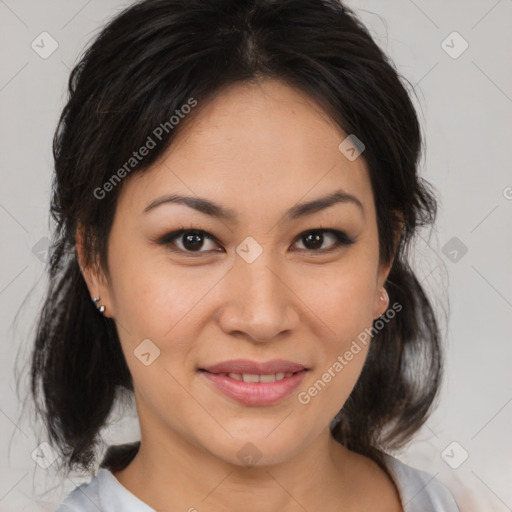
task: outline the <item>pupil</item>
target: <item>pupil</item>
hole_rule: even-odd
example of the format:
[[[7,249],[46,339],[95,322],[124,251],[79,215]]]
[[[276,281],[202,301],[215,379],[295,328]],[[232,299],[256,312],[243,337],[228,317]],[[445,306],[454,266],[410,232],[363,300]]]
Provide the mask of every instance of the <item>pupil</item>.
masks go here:
[[[311,233],[307,235],[306,236],[306,245],[308,245],[311,241],[313,246],[314,247],[310,247],[315,249],[321,247],[322,245],[323,240],[323,236],[321,234],[317,233]]]
[[[185,241],[184,246],[188,249],[194,250],[195,249],[201,248],[202,244],[202,236],[196,233],[192,233],[185,236]]]

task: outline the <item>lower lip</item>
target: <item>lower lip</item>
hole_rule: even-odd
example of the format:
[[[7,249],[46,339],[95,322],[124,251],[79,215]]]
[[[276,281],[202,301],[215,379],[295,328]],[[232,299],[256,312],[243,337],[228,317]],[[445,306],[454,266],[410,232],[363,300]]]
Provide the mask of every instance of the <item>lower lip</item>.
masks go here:
[[[224,375],[210,373],[206,371],[200,372],[206,379],[227,396],[245,405],[261,406],[274,404],[288,396],[297,388],[306,374],[307,370],[302,370],[290,376],[278,381],[267,383],[249,383],[237,380]]]

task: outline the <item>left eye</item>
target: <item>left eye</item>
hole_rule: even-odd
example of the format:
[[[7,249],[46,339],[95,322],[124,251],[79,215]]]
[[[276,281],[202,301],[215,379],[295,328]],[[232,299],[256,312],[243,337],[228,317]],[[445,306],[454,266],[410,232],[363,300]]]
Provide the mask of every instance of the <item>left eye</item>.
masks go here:
[[[333,250],[341,246],[353,244],[354,240],[345,233],[334,229],[315,229],[301,234],[298,238],[299,241],[303,241],[303,245],[308,245],[303,249],[298,250],[307,250],[321,252]],[[334,240],[330,247],[322,249],[321,247],[324,243],[326,238],[329,239]]]

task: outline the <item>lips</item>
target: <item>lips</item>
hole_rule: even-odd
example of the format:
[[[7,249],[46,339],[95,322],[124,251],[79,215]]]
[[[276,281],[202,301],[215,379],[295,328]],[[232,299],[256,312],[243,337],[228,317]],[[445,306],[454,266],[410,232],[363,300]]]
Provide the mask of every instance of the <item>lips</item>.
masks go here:
[[[279,359],[263,362],[257,362],[249,360],[239,359],[224,362],[202,368],[199,368],[200,375],[217,390],[234,401],[249,406],[267,406],[276,404],[293,393],[303,380],[309,369],[300,363]]]
[[[279,359],[263,362],[259,362],[243,359],[238,359],[219,363],[211,366],[207,366],[199,369],[214,374],[241,374],[264,375],[283,373],[296,373],[308,369],[302,364],[290,361]]]
[[[272,382],[247,382],[236,379],[229,376],[235,374],[211,373],[205,370],[199,373],[202,378],[225,396],[233,400],[246,406],[268,406],[276,404],[292,394],[297,388],[307,374],[306,370],[288,374],[289,376],[283,378]]]

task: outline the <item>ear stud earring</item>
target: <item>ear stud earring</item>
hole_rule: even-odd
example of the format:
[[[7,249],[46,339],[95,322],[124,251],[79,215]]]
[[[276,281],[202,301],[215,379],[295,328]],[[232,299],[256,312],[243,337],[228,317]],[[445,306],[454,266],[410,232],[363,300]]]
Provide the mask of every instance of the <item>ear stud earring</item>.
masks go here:
[[[100,297],[93,297],[92,300],[95,304],[99,312],[103,314],[105,310],[105,306],[103,305],[98,305],[99,299],[100,301]]]

